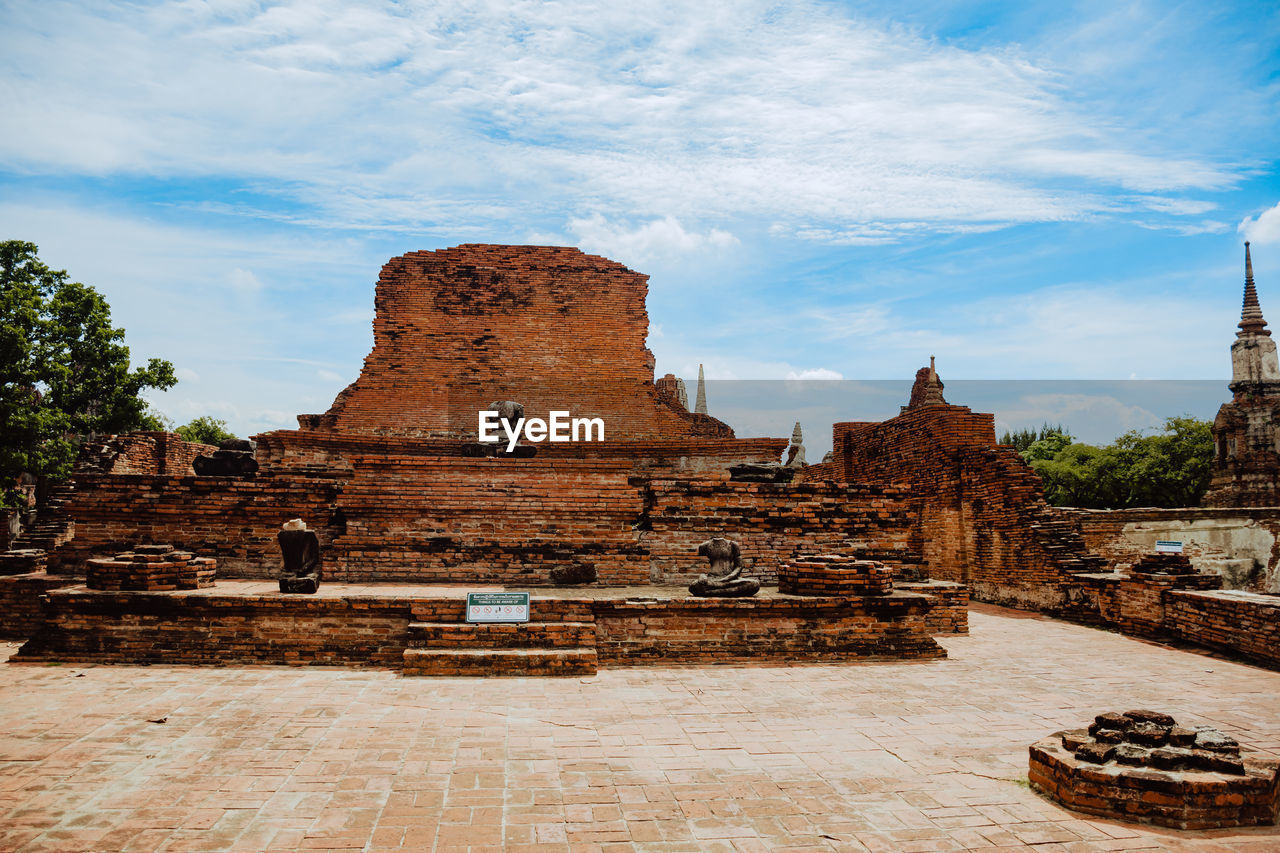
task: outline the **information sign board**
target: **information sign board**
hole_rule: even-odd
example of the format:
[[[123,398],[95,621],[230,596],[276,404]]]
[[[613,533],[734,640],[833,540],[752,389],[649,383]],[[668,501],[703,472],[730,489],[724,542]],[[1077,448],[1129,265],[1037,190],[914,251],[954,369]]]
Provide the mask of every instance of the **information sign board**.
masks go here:
[[[529,621],[530,605],[530,593],[467,593],[466,621],[470,623],[493,622],[525,622]]]

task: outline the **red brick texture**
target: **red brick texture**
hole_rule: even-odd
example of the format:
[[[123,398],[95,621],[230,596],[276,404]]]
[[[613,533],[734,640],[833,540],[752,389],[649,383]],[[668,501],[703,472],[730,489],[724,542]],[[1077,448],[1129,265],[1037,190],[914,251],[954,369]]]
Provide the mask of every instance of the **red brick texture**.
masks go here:
[[[282,564],[276,535],[284,522],[300,516],[316,531],[325,547],[340,530],[333,516],[339,484],[333,477],[273,475],[244,478],[80,474],[75,477],[76,487],[65,508],[76,521],[75,537],[50,555],[50,571],[82,572],[86,560],[127,551],[139,543],[163,543],[217,559],[220,577],[276,577]]]
[[[537,445],[537,459],[580,459],[629,460],[635,472],[662,476],[693,476],[727,480],[729,467],[740,463],[776,461],[788,444],[787,440],[770,438],[732,439],[709,437],[683,437],[663,440],[584,442],[570,445],[546,443]],[[352,472],[352,457],[407,456],[464,458],[463,443],[455,440],[389,437],[301,430],[280,430],[259,435],[256,457],[265,472],[349,476]]]
[[[1273,669],[1280,669],[1280,596],[1250,592],[1220,589],[1222,578],[1216,575],[1085,574],[1078,576],[1069,588],[1070,607],[1061,614],[1079,621],[1107,626],[1128,634],[1158,640],[1176,640],[1192,643]]]
[[[895,566],[917,568],[921,558],[909,545],[914,519],[905,491],[897,487],[829,482],[769,484],[723,481],[653,479],[644,494],[645,508],[639,524],[644,533],[641,540],[649,553],[650,573],[655,582],[689,583],[707,570],[705,562],[696,556],[698,544],[716,535],[739,542],[744,573],[767,583],[777,582],[780,565],[802,554],[821,552],[856,553],[862,558],[878,560]]]
[[[644,506],[641,489],[628,483],[630,464],[624,460],[464,459],[460,458],[373,456],[354,458],[355,476],[342,490],[339,503],[345,520],[345,532],[336,538],[326,559],[326,576],[334,580],[410,580],[418,582],[470,582],[533,585],[549,583],[552,567],[583,564],[595,567],[603,584],[621,585],[649,583],[647,562],[634,527]]]
[[[946,581],[934,581],[902,582],[895,582],[895,590],[902,592],[911,592],[925,594],[934,599],[935,604],[926,615],[926,623],[930,632],[935,635],[949,633],[968,634],[969,596],[968,588],[962,584]]]
[[[75,583],[75,579],[64,576],[51,575],[39,571],[28,574],[0,576],[0,640],[24,640],[34,635],[44,622],[42,596],[50,590],[68,586]]]
[[[159,431],[139,431],[123,435],[106,437],[82,445],[76,468],[96,470],[101,473],[190,476],[194,474],[191,462],[198,456],[211,453],[218,448],[207,444],[188,442],[175,433]]]
[[[275,577],[281,564],[276,536],[282,522],[298,516],[317,532],[325,552],[326,578],[345,581],[492,582],[536,585],[549,583],[553,567],[590,564],[603,584],[687,583],[705,570],[696,555],[697,544],[714,535],[739,540],[747,573],[768,583],[777,579],[777,565],[803,552],[850,551],[900,567],[917,565],[920,558],[908,548],[913,516],[898,488],[834,483],[758,484],[716,480],[654,479],[635,474],[631,458],[582,458],[485,459],[372,454],[347,458],[347,468],[306,474],[299,463],[287,474],[268,473],[248,478],[79,475],[67,510],[77,521],[76,536],[56,552],[58,564],[72,571],[86,560],[126,551],[137,542],[163,542],[216,559],[222,577]]]
[[[191,590],[213,586],[216,573],[216,562],[209,558],[196,557],[190,552],[171,550],[166,554],[126,552],[107,559],[92,559],[87,561],[86,584],[90,589],[156,591]]]
[[[873,561],[863,560],[851,555],[818,554],[799,556],[779,567],[778,586],[781,593],[804,596],[838,596],[887,595],[893,590],[893,569]]]
[[[931,599],[917,594],[896,593],[886,596],[855,598],[812,598],[678,599],[667,601],[604,600],[596,603],[597,651],[602,665],[824,661],[876,658],[945,658],[945,652],[931,637],[926,621]]]
[[[75,587],[49,593],[45,620],[14,660],[189,663],[194,664],[270,663],[382,665],[405,669],[409,674],[567,674],[594,671],[596,660],[606,666],[670,663],[790,662],[876,658],[940,658],[946,653],[932,638],[926,617],[934,599],[910,592],[862,598],[647,599],[531,599],[531,623],[522,627],[466,626],[463,599],[361,594],[294,596],[243,591],[248,582],[231,582],[194,593],[104,592]]]
[[[1090,556],[1071,519],[1046,504],[1039,478],[1012,448],[996,445],[993,414],[974,413],[962,406],[934,405],[905,410],[900,416],[881,423],[836,423],[833,430],[833,461],[805,469],[804,479],[894,484],[911,489],[910,505],[916,516],[909,549],[921,554],[928,577],[968,584],[975,599],[1033,609],[1053,609],[1065,603],[1062,585],[1078,572],[1098,569],[1102,561]]]
[[[1164,631],[1177,638],[1236,656],[1273,669],[1280,669],[1280,597],[1223,590],[1174,590],[1166,594],[1164,602]]]
[[[412,617],[410,600],[374,597],[322,598],[273,594],[237,596],[201,593],[104,592],[75,587],[50,592],[45,621],[13,660],[93,661],[111,663],[248,664],[252,663],[376,665],[400,667],[409,624]]]
[[[1275,824],[1278,799],[1276,764],[1275,760],[1245,760],[1246,773],[1242,776],[1200,771],[1169,771],[1112,764],[1098,765],[1076,759],[1063,745],[1061,732],[1030,746],[1029,780],[1033,788],[1072,809],[1092,815],[1186,829]]]
[[[299,417],[303,428],[406,436],[464,438],[476,435],[476,411],[499,399],[523,403],[527,417],[546,418],[550,410],[568,410],[576,417],[604,417],[606,439],[659,439],[698,435],[732,437],[730,428],[711,417],[695,415],[659,397],[653,381],[653,355],[644,345],[648,332],[647,277],[620,264],[567,247],[468,245],[437,251],[413,252],[390,260],[381,270],[375,295],[374,346],[357,381],[341,392],[326,414]]]

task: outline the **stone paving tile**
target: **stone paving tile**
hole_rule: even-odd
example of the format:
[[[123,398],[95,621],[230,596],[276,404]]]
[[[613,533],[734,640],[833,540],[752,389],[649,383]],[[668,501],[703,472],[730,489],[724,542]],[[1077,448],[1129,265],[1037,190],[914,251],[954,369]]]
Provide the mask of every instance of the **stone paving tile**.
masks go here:
[[[1256,750],[1280,756],[1280,674],[1017,612],[979,606],[971,613],[971,636],[942,638],[949,660],[896,664],[617,669],[574,679],[405,679],[389,671],[270,667],[217,668],[10,665],[0,668],[0,850],[27,851],[633,851],[1079,851],[1144,850],[1228,853],[1280,850],[1280,828],[1184,832],[1085,818],[1037,797],[1026,787],[1027,745],[1055,730],[1081,726],[1099,711],[1147,707],[1168,711],[1187,724],[1212,723]]]

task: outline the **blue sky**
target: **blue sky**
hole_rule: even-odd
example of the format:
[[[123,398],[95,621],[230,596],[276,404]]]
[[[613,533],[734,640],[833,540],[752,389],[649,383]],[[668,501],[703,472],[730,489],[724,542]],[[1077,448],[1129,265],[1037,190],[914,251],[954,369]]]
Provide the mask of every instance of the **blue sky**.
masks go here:
[[[184,380],[154,403],[179,424],[203,413],[225,418],[241,435],[295,425],[294,414],[324,411],[370,349],[374,281],[389,256],[469,242],[574,244],[650,274],[650,340],[660,372],[725,379],[906,379],[934,353],[944,379],[1226,379],[1242,283],[1242,240],[1251,238],[1262,308],[1280,323],[1280,8],[1271,3],[873,3],[239,2],[9,2],[0,7],[0,236],[39,243],[44,260],[105,292],[137,358],[170,358]],[[1063,419],[1049,403],[1016,409],[1030,421]]]

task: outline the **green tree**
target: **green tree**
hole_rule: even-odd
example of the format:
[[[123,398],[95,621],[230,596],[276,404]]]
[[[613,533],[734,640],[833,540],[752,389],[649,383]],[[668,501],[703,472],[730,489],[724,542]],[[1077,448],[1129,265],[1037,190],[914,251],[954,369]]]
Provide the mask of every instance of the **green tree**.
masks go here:
[[[1045,422],[1039,430],[1032,428],[1023,429],[1016,432],[1006,431],[1000,439],[999,444],[1011,446],[1024,455],[1031,445],[1055,435],[1067,435],[1065,428],[1060,424],[1052,426]]]
[[[139,392],[149,388],[167,389],[177,382],[171,363],[151,358],[145,367],[130,369],[129,350],[123,343],[124,331],[111,325],[109,304],[94,288],[69,280],[67,272],[53,270],[40,261],[36,244],[14,240],[0,242],[0,475],[5,499],[12,500],[10,485],[22,471],[55,480],[66,476],[73,461],[78,440],[85,435],[128,431],[144,425],[149,411]]]
[[[237,436],[226,429],[227,425],[225,421],[207,416],[200,416],[175,430],[185,441],[216,445],[223,440],[237,438]]]
[[[1068,442],[1055,449],[1050,441],[1038,441],[1023,455],[1042,479],[1047,499],[1053,504],[1093,508],[1118,508],[1142,506],[1179,507],[1198,505],[1209,482],[1213,451],[1210,423],[1189,417],[1167,418],[1162,433],[1145,435],[1138,431],[1128,431],[1105,448]]]

